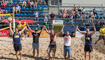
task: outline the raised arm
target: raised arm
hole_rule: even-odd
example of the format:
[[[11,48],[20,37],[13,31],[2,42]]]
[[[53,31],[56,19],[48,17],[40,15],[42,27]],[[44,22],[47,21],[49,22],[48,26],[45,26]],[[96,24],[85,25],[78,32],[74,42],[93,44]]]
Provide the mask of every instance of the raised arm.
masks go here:
[[[54,40],[56,43],[56,36],[55,34]]]
[[[64,24],[61,30],[61,32],[63,32]]]
[[[43,30],[44,28],[45,30],[48,34],[51,33],[47,30],[46,26],[43,26]]]
[[[95,34],[96,30],[94,23],[93,25],[92,23],[94,30],[92,33],[92,35]]]
[[[24,32],[25,28],[26,30],[26,25],[19,33],[22,34],[20,33]]]
[[[79,30],[78,25],[76,28],[78,32],[82,33],[80,34],[85,34],[87,32],[83,32]]]
[[[32,33],[32,30],[27,23],[27,26]]]
[[[11,26],[11,21],[9,24],[10,31],[13,36],[14,33]]]

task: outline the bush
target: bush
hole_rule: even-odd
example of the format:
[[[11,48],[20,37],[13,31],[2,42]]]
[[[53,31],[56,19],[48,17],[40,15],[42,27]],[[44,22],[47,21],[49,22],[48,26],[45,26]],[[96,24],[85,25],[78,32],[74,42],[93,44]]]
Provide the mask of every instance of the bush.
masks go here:
[[[53,25],[53,28],[55,32],[56,33],[60,32],[63,26],[64,25]]]

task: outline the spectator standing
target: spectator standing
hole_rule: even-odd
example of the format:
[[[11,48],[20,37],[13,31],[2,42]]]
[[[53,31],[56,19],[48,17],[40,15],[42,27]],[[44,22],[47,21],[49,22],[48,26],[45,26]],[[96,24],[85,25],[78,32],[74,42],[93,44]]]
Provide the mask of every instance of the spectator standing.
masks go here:
[[[53,20],[55,19],[55,14],[52,12],[50,15],[50,19]]]
[[[74,3],[74,5],[73,7],[75,12],[77,9],[77,7]]]
[[[20,4],[17,4],[16,11],[17,14],[19,12],[20,14],[21,8],[19,5]]]
[[[48,22],[48,15],[46,13],[44,16],[44,21],[45,23]]]
[[[6,5],[6,3],[2,1],[1,4],[4,9]]]
[[[93,9],[93,13],[96,17],[97,13],[97,12],[95,8]]]
[[[35,14],[35,21],[39,21],[39,13],[37,11],[33,14]]]
[[[37,8],[37,2],[35,0],[34,4],[34,8]]]
[[[84,13],[85,15],[85,8],[82,9],[82,15]]]
[[[25,0],[24,0],[22,6],[24,8],[25,8],[27,3],[26,2]]]

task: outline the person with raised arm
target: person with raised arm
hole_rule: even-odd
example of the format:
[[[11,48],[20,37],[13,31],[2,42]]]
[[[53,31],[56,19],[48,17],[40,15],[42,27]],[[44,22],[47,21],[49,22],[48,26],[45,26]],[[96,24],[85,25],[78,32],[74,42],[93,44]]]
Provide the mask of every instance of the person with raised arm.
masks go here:
[[[71,55],[71,37],[69,33],[69,32],[68,30],[64,36],[64,58],[65,60],[69,60]],[[66,57],[67,55],[68,52],[68,57]]]
[[[50,43],[48,47],[48,56],[50,60],[51,55],[50,57],[51,52],[54,52],[52,53],[53,59],[51,60],[55,60],[56,48],[56,35],[54,31],[55,30],[48,31],[46,27],[44,25],[44,27],[46,31],[50,36]]]
[[[33,51],[33,58],[35,55],[35,50],[37,50],[37,57],[39,57],[39,38],[41,33],[43,29],[42,27],[42,30],[38,30],[37,27],[33,32],[32,30],[27,23],[27,26],[31,32],[33,36],[33,41],[32,45]]]
[[[77,29],[80,33],[85,35],[85,43],[84,47],[85,55],[85,60],[86,60],[87,51],[89,54],[89,60],[91,59],[91,52],[93,51],[93,47],[91,46],[93,46],[92,41],[92,36],[95,34],[96,30],[94,23],[92,25],[94,29],[94,30],[91,34],[90,31],[88,28],[86,28],[86,32],[83,32],[79,30],[78,26],[77,25]]]
[[[100,27],[99,34],[100,32],[99,39],[94,43],[97,44],[100,40],[104,39],[103,40],[105,46],[105,25],[103,25],[101,29]]]
[[[20,32],[16,26],[15,31],[16,32],[13,31],[11,26],[11,22],[9,22],[9,25],[10,31],[13,37],[13,44],[16,55],[17,60],[19,59],[18,56],[19,54],[20,56],[20,60],[21,60],[22,54],[21,50],[22,50],[21,35],[21,33],[25,31],[24,30],[27,28],[25,26]]]

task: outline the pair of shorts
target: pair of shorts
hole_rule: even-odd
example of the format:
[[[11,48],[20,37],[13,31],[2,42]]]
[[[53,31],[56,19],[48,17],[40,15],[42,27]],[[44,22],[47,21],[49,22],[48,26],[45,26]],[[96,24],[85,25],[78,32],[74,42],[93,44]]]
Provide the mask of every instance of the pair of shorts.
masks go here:
[[[22,49],[22,48],[21,44],[14,44],[14,50],[17,51],[21,51]]]
[[[71,57],[71,47],[69,46],[64,46],[64,56],[67,56],[67,52],[69,57],[70,55]]]
[[[39,49],[39,43],[32,43],[32,46],[33,50],[38,49]]]
[[[86,52],[92,52],[93,50],[92,46],[90,45],[85,45],[84,50]]]
[[[56,45],[49,45],[48,49],[48,53],[51,53],[51,51],[54,53],[56,53]]]
[[[99,36],[99,40],[103,39],[104,40],[105,40],[105,36]]]

